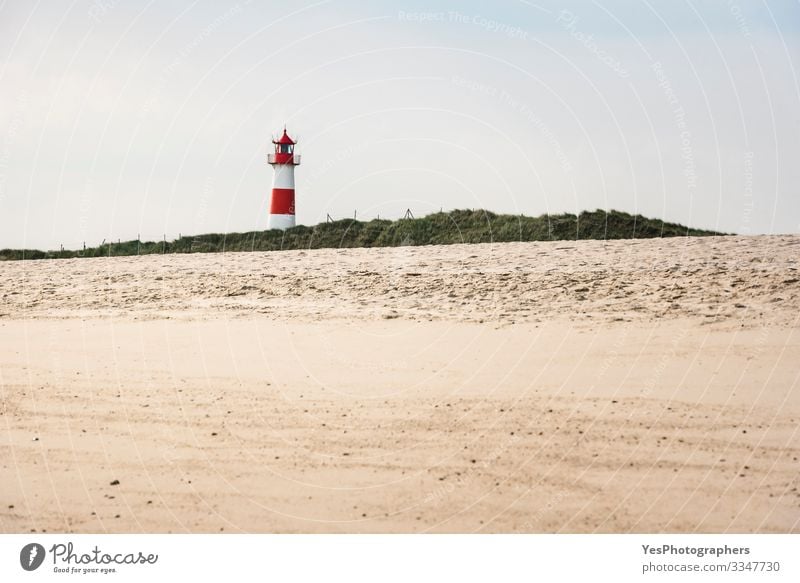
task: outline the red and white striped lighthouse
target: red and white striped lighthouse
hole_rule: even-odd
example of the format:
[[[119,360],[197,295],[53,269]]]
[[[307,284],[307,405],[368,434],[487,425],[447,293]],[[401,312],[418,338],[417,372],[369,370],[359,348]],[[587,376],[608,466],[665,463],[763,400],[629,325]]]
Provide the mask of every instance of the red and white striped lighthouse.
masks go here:
[[[268,228],[284,230],[295,226],[295,192],[294,167],[300,164],[300,155],[294,155],[294,146],[296,142],[289,137],[285,128],[279,140],[272,140],[275,147],[274,152],[268,155],[268,163],[273,166],[274,174]]]

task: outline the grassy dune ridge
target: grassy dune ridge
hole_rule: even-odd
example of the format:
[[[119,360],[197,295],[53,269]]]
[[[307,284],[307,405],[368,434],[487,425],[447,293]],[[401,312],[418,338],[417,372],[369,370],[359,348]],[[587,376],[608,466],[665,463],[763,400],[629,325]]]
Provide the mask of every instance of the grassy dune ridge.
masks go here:
[[[170,241],[136,241],[112,242],[81,250],[48,251],[12,249],[0,249],[0,260],[11,260],[142,255],[161,253],[191,253],[237,251],[263,251],[326,248],[387,247],[407,245],[442,245],[464,243],[598,239],[633,239],[686,236],[709,236],[723,234],[616,211],[585,211],[580,214],[543,215],[538,217],[498,214],[483,210],[453,210],[416,218],[362,221],[347,219],[310,226],[301,225],[284,232],[277,230],[186,236]]]

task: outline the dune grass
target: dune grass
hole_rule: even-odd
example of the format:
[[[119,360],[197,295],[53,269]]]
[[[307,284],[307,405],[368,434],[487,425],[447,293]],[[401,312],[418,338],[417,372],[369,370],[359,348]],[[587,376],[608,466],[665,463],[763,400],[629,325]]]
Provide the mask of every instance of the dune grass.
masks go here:
[[[12,260],[143,255],[161,253],[183,253],[261,251],[326,248],[382,247],[408,245],[441,245],[465,243],[599,239],[634,239],[688,236],[709,236],[723,234],[616,211],[586,211],[579,214],[544,215],[537,217],[498,214],[482,210],[455,210],[430,214],[419,218],[360,221],[352,219],[341,220],[310,226],[298,226],[284,232],[277,230],[186,236],[170,241],[154,241],[142,242],[135,240],[108,243],[82,250],[49,251],[0,249],[0,260]]]

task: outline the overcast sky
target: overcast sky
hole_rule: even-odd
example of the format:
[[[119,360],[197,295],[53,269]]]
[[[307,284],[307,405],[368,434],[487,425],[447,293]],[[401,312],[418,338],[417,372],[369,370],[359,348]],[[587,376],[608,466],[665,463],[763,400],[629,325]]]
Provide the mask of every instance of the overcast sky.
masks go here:
[[[800,233],[800,2],[729,1],[472,2],[402,1],[396,2],[96,1],[5,1],[0,8],[0,247],[72,248],[101,241],[265,229],[273,169],[265,163],[271,137],[286,124],[303,157],[296,174],[298,223],[315,224],[327,215],[398,218],[409,208],[418,215],[445,208],[480,208],[531,215],[612,208],[696,226],[740,233]]]

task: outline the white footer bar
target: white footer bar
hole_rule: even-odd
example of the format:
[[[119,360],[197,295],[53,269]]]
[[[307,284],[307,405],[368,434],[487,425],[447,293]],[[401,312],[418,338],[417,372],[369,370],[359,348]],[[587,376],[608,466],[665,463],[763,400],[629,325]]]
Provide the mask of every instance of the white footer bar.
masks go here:
[[[233,535],[66,535],[33,533],[29,535],[0,535],[0,581],[84,580],[101,578],[105,581],[185,581],[194,576],[203,581],[265,580],[270,581],[422,582],[553,581],[738,581],[800,581],[800,538],[796,535]]]

